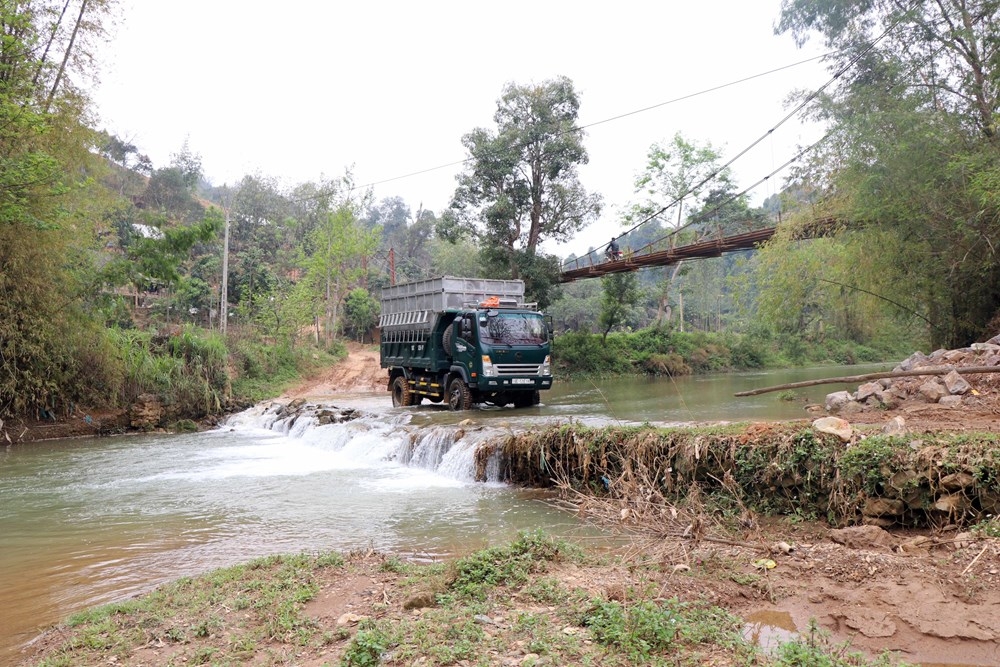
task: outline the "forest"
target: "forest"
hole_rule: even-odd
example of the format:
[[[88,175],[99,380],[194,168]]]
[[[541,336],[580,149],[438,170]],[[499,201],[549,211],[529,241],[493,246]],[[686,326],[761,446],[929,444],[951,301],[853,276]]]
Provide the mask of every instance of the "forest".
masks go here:
[[[543,248],[569,239],[601,218],[607,203],[580,181],[579,167],[587,163],[586,132],[579,127],[580,95],[568,77],[505,85],[496,100],[492,126],[471,128],[461,137],[466,157],[449,207],[431,212],[396,197],[377,200],[352,175],[284,187],[278,175],[246,174],[237,184],[219,186],[204,172],[196,146],[180,145],[168,164],[155,165],[140,147],[97,126],[86,86],[97,70],[94,46],[108,28],[113,0],[29,0],[0,6],[0,420],[36,419],[71,413],[78,406],[128,406],[151,394],[173,406],[174,417],[196,419],[272,395],[276,386],[342,355],[344,340],[375,341],[380,287],[396,282],[444,275],[523,278],[529,295],[554,319],[556,366],[562,374],[679,373],[804,363],[873,361],[940,347],[958,348],[1000,333],[1000,139],[997,126],[1000,83],[1000,2],[953,0],[910,3],[785,0],[775,31],[798,40],[824,39],[831,80],[821,91],[796,91],[789,102],[828,128],[824,139],[804,151],[778,194],[753,207],[709,138],[651,137],[646,163],[637,165],[634,198],[614,225],[626,252],[673,247],[713,236],[777,226],[779,233],[762,248],[716,258],[562,284],[559,267],[578,258],[550,255]],[[824,235],[802,233],[819,220],[834,221]]]

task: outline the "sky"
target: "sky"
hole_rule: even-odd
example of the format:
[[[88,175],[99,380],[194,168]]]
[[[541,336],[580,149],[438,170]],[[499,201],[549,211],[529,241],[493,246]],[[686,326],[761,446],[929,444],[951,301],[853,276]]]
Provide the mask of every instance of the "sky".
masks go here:
[[[100,127],[134,143],[159,169],[185,145],[201,158],[205,176],[214,184],[236,184],[246,173],[274,177],[286,186],[340,177],[350,168],[358,185],[371,185],[376,199],[399,195],[415,211],[419,206],[440,213],[449,203],[465,154],[460,137],[477,127],[495,128],[492,117],[505,83],[541,82],[564,74],[572,80],[581,100],[579,123],[588,127],[584,142],[591,160],[579,170],[586,189],[603,195],[605,206],[600,219],[566,244],[542,246],[562,256],[602,245],[622,230],[621,213],[635,198],[633,185],[652,143],[666,143],[677,132],[700,144],[711,143],[728,161],[770,130],[790,112],[784,101],[792,90],[820,88],[830,76],[818,60],[787,67],[824,53],[817,39],[797,49],[790,34],[774,35],[781,0],[701,0],[697,2],[621,0],[605,3],[558,0],[508,0],[504,2],[288,0],[272,4],[230,0],[121,0],[120,17],[100,55],[101,79],[93,91]],[[823,134],[821,129],[796,117],[784,124],[730,167],[741,190],[765,176]],[[750,193],[754,205],[780,189],[781,175]],[[780,68],[784,70],[674,102],[681,98]]]

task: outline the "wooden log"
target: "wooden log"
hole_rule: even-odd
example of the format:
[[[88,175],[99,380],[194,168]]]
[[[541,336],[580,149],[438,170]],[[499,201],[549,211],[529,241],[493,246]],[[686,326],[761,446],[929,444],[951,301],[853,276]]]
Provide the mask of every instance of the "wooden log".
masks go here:
[[[953,371],[957,372],[961,375],[969,374],[1000,373],[1000,367],[992,366],[974,366],[970,367],[927,368],[918,370],[885,372],[811,380],[790,383],[735,393],[734,396],[739,397],[752,396],[787,389],[794,389],[824,384],[865,382],[878,379],[889,378],[940,375],[945,375]]]

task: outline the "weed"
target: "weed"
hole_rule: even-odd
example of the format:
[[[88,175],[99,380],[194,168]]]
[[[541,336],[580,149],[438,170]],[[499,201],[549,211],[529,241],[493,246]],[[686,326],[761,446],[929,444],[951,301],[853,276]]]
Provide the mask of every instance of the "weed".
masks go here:
[[[530,573],[536,572],[544,568],[546,562],[558,560],[575,551],[571,546],[564,542],[554,540],[537,531],[531,533],[522,531],[517,540],[506,546],[488,548],[461,559],[455,563],[456,574],[451,586],[452,590],[463,597],[484,598],[489,590],[499,585],[518,585],[524,583]]]
[[[557,579],[549,577],[540,577],[525,588],[524,593],[530,598],[539,602],[550,603],[556,603],[565,600],[568,594],[566,590]]]
[[[380,571],[401,574],[405,572],[407,568],[407,564],[397,556],[392,555],[385,558],[384,559],[380,566]]]
[[[375,667],[381,663],[382,655],[387,649],[389,644],[387,635],[379,629],[360,629],[344,652],[341,663],[345,667]]]
[[[872,660],[859,653],[849,651],[849,644],[835,645],[829,641],[829,634],[819,628],[815,620],[811,618],[808,631],[805,636],[790,642],[780,644],[772,655],[770,664],[775,667],[906,667],[907,663],[899,661],[885,652]]]
[[[594,637],[599,643],[622,650],[634,662],[648,659],[651,653],[667,649],[673,641],[677,633],[677,619],[662,610],[653,602],[642,601],[628,608],[617,602],[596,599],[583,619],[583,625],[589,627]]]
[[[972,531],[984,537],[1000,538],[1000,517],[992,516],[988,516],[971,527]]]

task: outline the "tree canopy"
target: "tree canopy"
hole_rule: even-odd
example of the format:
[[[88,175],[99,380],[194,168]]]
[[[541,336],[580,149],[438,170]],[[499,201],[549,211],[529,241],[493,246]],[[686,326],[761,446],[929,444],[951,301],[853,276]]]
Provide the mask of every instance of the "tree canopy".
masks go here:
[[[1000,238],[1000,199],[996,195],[1000,181],[1000,150],[996,129],[1000,83],[1000,34],[996,29],[1000,4],[992,0],[972,4],[959,0],[906,3],[876,0],[857,3],[834,0],[785,0],[777,31],[791,32],[800,43],[816,32],[836,51],[830,58],[830,69],[842,73],[837,87],[819,99],[812,113],[831,127],[829,138],[813,155],[811,163],[798,172],[799,183],[821,195],[815,205],[801,211],[804,217],[833,216],[842,222],[841,242],[846,246],[836,265],[822,264],[823,277],[841,282],[903,306],[896,316],[930,324],[927,335],[933,346],[957,347],[995,334],[1000,322],[1000,267],[995,239]],[[875,262],[870,250],[881,249]]]
[[[513,278],[541,276],[537,259],[539,243],[547,239],[561,241],[569,239],[598,215],[601,208],[601,196],[588,193],[580,182],[577,167],[588,162],[582,131],[576,125],[580,102],[572,83],[566,76],[539,83],[523,85],[511,83],[504,88],[494,115],[495,129],[477,128],[464,136],[462,141],[469,155],[468,164],[460,175],[452,204],[459,225],[476,232],[480,240],[484,264]],[[528,285],[528,290],[541,300],[540,285]]]

